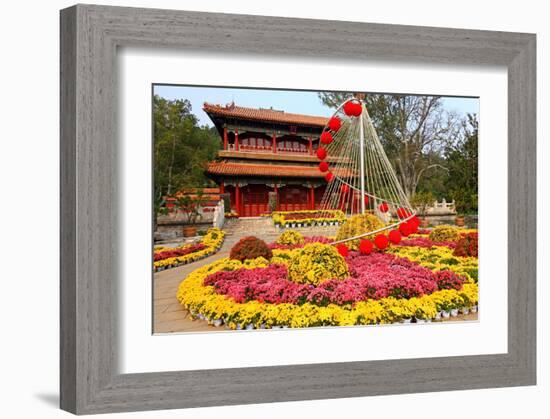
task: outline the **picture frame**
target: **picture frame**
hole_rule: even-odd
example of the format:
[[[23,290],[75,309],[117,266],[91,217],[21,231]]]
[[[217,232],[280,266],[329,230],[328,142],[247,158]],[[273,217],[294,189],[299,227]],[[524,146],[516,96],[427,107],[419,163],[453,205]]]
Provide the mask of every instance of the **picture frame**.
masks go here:
[[[61,408],[76,414],[83,414],[368,396],[375,395],[533,385],[536,379],[536,35],[530,34],[348,22],[86,5],[77,5],[61,11],[61,81],[60,104],[61,177],[60,380]],[[256,55],[406,60],[437,64],[502,65],[508,70],[508,353],[503,354],[223,369],[129,374],[117,374],[117,256],[115,247],[118,221],[115,195],[117,186],[116,60],[117,48],[125,46],[181,49]]]

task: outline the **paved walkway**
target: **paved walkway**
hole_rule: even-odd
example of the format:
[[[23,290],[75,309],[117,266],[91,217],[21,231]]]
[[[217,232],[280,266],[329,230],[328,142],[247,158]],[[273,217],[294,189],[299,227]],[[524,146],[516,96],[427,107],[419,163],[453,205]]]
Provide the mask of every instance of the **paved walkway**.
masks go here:
[[[267,242],[272,242],[277,238],[281,231],[273,226],[270,218],[243,218],[236,220],[231,220],[224,228],[227,234],[223,245],[219,252],[202,260],[178,267],[162,271],[154,274],[154,333],[193,332],[229,330],[226,326],[217,327],[211,326],[205,321],[191,319],[188,311],[179,304],[176,297],[178,286],[191,272],[200,267],[228,256],[231,249],[235,243],[243,237],[253,235],[261,238]],[[306,228],[297,230],[308,236],[319,235],[336,235],[336,227],[326,227],[322,231]],[[448,319],[452,321],[465,320],[477,320],[477,314]]]

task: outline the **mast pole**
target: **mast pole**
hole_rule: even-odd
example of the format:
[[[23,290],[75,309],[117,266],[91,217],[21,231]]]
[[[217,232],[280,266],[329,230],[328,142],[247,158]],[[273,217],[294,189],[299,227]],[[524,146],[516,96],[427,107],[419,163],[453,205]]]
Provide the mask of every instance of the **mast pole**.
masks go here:
[[[363,101],[360,100],[362,111],[359,117],[359,130],[360,168],[360,190],[361,198],[360,196],[361,210],[361,214],[365,214],[366,211],[365,206],[365,161],[364,157],[365,147],[364,131],[363,122],[363,116],[365,111]]]

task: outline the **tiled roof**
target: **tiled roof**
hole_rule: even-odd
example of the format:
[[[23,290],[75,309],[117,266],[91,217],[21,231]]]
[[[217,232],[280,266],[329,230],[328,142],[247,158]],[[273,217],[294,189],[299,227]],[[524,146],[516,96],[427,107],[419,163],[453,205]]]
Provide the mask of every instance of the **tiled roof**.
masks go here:
[[[329,119],[325,117],[299,114],[287,113],[283,111],[268,109],[262,109],[250,108],[238,106],[233,103],[225,106],[206,103],[203,104],[203,110],[208,114],[250,120],[273,122],[321,127],[324,127]]]
[[[281,177],[320,178],[324,178],[325,173],[320,172],[317,166],[278,165],[274,164],[258,164],[238,163],[221,161],[219,162],[210,162],[207,167],[207,172],[212,174],[225,175],[258,176]]]

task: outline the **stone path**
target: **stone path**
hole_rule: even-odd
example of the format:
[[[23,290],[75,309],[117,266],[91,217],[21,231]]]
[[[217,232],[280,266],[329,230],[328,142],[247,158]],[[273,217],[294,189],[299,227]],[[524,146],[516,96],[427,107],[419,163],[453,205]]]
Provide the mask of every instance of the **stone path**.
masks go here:
[[[223,245],[219,252],[207,258],[189,264],[159,272],[154,274],[154,290],[153,299],[154,311],[153,315],[154,333],[195,332],[229,330],[225,326],[219,327],[211,326],[205,321],[191,319],[188,311],[183,309],[176,298],[178,286],[193,270],[222,258],[227,257],[234,244],[243,237],[253,235],[261,238],[267,242],[273,242],[282,231],[273,226],[271,219],[267,218],[256,217],[254,218],[243,218],[236,220],[229,220],[225,227],[226,237]],[[321,233],[320,229],[306,228],[296,229],[306,236],[323,235],[336,235],[336,227],[324,227]],[[450,319],[448,321],[471,320],[477,320],[477,313]]]

